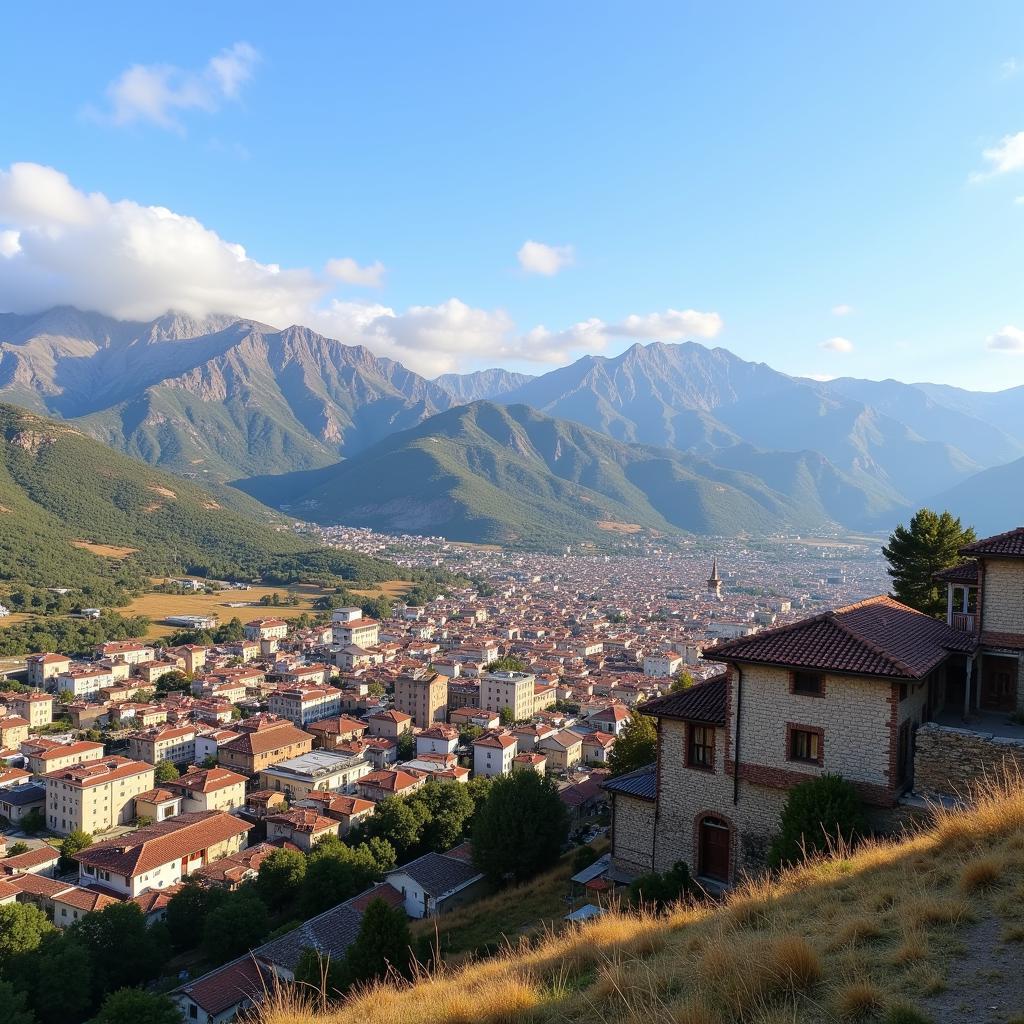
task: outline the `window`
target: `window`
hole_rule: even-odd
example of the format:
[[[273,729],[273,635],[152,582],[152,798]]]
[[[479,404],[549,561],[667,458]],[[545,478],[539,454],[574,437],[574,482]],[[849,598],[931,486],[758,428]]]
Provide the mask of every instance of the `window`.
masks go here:
[[[714,727],[693,724],[689,728],[689,739],[687,757],[687,766],[706,770],[714,770]]]
[[[790,760],[816,764],[821,764],[822,744],[820,731],[792,727],[790,731],[789,752]]]
[[[824,676],[820,673],[804,671],[793,671],[792,676],[792,692],[796,694],[820,696],[824,694]]]

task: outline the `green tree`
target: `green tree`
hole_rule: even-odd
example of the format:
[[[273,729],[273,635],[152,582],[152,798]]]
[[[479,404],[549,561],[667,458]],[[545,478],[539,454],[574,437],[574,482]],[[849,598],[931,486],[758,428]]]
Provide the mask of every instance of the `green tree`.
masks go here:
[[[940,515],[929,509],[921,509],[911,518],[909,528],[899,525],[890,536],[888,544],[881,549],[889,565],[888,572],[892,580],[893,597],[915,609],[936,617],[944,616],[946,607],[945,590],[933,578],[934,574],[960,562],[959,549],[975,540],[976,536],[972,528],[963,528],[959,519],[946,510]]]
[[[552,780],[532,772],[519,772],[496,778],[486,800],[476,812],[473,828],[473,860],[494,884],[510,880],[525,881],[551,865],[557,860],[568,831],[568,815]]]
[[[14,985],[6,981],[0,981],[0,1020],[7,1024],[35,1024],[35,1016],[28,1007],[27,994],[16,989]]]
[[[310,855],[299,904],[303,917],[309,918],[352,897],[365,889],[379,877],[380,869],[373,851],[365,844],[354,847],[347,845],[334,836],[329,836],[315,845]]]
[[[137,904],[127,902],[113,904],[101,910],[88,913],[67,930],[68,940],[79,942],[93,954],[94,962],[92,968],[94,1001],[98,1002],[106,993],[122,988],[142,984],[158,976],[163,964],[171,952],[166,929],[147,926],[145,915]],[[118,950],[116,957],[107,955],[107,951]]]
[[[191,681],[190,677],[184,672],[177,670],[173,670],[160,677],[156,684],[156,692],[159,694],[165,694],[176,691],[189,690]]]
[[[412,800],[425,806],[429,815],[422,830],[421,845],[427,850],[441,853],[457,844],[463,837],[467,825],[475,810],[474,800],[462,783],[431,780],[413,795]]]
[[[499,712],[499,721],[501,726],[508,727],[514,724],[516,720],[514,712],[512,708],[508,706],[503,706]]]
[[[669,689],[669,693],[679,693],[693,686],[694,684],[694,678],[691,673],[681,668],[676,674]]]
[[[38,809],[33,809],[22,817],[20,823],[22,830],[31,835],[37,834],[45,830],[47,826],[44,813]]]
[[[54,927],[45,913],[33,904],[12,903],[0,906],[0,971],[15,958],[24,954],[30,954],[39,948],[44,936],[55,931]]]
[[[404,860],[409,853],[419,848],[423,838],[423,834],[430,817],[430,811],[425,803],[400,797],[388,797],[377,804],[375,812],[366,823],[366,834],[384,838],[393,846],[398,857]]]
[[[228,894],[224,889],[204,886],[197,882],[189,880],[185,882],[181,889],[170,898],[167,907],[165,920],[174,949],[184,951],[195,947],[201,939],[208,914],[222,904]]]
[[[485,666],[485,670],[489,672],[503,671],[512,672],[527,672],[528,668],[527,664],[514,656],[506,655],[492,661]]]
[[[651,873],[639,876],[630,884],[630,900],[635,903],[654,904],[659,910],[679,900],[692,890],[692,883],[688,865],[681,861],[676,863],[665,873]]]
[[[865,821],[861,801],[853,785],[838,775],[825,774],[797,785],[789,791],[780,819],[780,833],[772,843],[769,853],[769,863],[774,867],[797,863],[817,852],[825,851],[839,840],[849,843],[855,841],[865,830]]]
[[[403,762],[411,760],[416,757],[416,741],[414,735],[408,731],[402,734],[398,739],[397,746],[397,755],[398,761]]]
[[[267,907],[251,888],[244,887],[228,894],[221,904],[207,914],[203,929],[202,948],[203,954],[210,962],[221,963],[247,952],[260,943],[270,929],[270,920]]]
[[[155,780],[157,783],[174,781],[178,778],[180,774],[177,768],[171,761],[166,760],[162,760],[155,765]]]
[[[609,756],[609,766],[612,776],[621,775],[650,764],[656,760],[657,732],[652,718],[646,715],[634,713],[619,734]]]
[[[406,913],[402,907],[392,908],[381,899],[373,899],[363,914],[358,935],[347,951],[345,962],[349,983],[364,982],[383,977],[392,971],[404,977],[410,976],[411,936]]]
[[[61,1024],[84,1019],[95,1005],[93,998],[95,979],[93,971],[93,958],[88,948],[72,936],[56,934],[47,936],[32,959],[30,1000],[41,1024]],[[119,951],[119,945],[111,948]]]
[[[303,853],[297,850],[280,849],[274,851],[261,863],[256,883],[256,892],[270,909],[279,909],[289,904],[298,897],[307,870],[307,861]]]
[[[76,829],[66,836],[60,845],[61,858],[59,868],[60,872],[66,872],[72,869],[74,862],[74,855],[93,844],[93,838],[89,833]]]
[[[137,988],[125,988],[110,993],[104,1000],[90,1024],[181,1024],[181,1015],[175,1003],[165,994],[145,991]]]
[[[29,852],[30,848],[27,842],[21,841],[17,841],[7,848],[7,856],[14,856]]]

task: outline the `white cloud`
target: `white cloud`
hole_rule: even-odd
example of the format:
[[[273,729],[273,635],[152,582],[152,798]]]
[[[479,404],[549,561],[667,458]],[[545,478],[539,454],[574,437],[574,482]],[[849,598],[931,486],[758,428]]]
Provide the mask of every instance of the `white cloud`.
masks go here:
[[[707,339],[715,337],[722,329],[723,323],[719,314],[712,312],[699,312],[691,309],[681,310],[669,309],[662,313],[628,316],[622,321],[607,328],[608,333],[615,336],[666,341],[671,341],[695,336]]]
[[[0,310],[29,313],[63,303],[125,319],[149,320],[173,309],[196,316],[227,312],[280,327],[301,323],[348,344],[364,344],[377,354],[394,358],[423,374],[435,374],[491,360],[562,363],[584,352],[603,351],[613,339],[712,337],[723,327],[718,313],[671,309],[658,313],[627,316],[617,324],[591,318],[557,332],[541,325],[520,333],[507,311],[478,309],[453,296],[435,305],[417,305],[400,311],[381,303],[344,300],[336,295],[339,284],[378,284],[385,268],[378,263],[363,267],[349,257],[329,261],[323,270],[288,268],[254,259],[242,245],[224,239],[196,219],[162,208],[80,191],[58,170],[37,164],[19,163],[0,173]]]
[[[108,111],[97,116],[116,125],[127,125],[139,122],[149,122],[166,129],[183,132],[183,126],[176,115],[182,111],[199,110],[209,113],[216,111],[224,101],[237,99],[243,86],[251,77],[260,55],[249,43],[238,42],[211,58],[201,70],[187,70],[168,64],[134,65],[127,69],[107,87],[106,93],[110,105]]]
[[[1024,353],[1024,330],[1012,325],[1006,325],[996,333],[990,336],[987,340],[986,347],[992,351],[1020,354]]]
[[[1009,58],[1000,63],[1000,76],[1005,79],[1014,78],[1024,70],[1024,64],[1016,58]]]
[[[1024,169],[1024,132],[1019,132],[1015,134],[1004,136],[997,145],[983,150],[982,157],[989,166],[985,171],[974,172],[970,176],[971,182],[980,182],[995,176],[1013,172]]]
[[[820,373],[813,373],[806,375],[812,380],[819,382],[826,382],[837,379],[835,375],[824,374]]]
[[[378,261],[366,266],[360,266],[357,261],[349,257],[332,259],[327,262],[325,269],[328,275],[342,282],[353,285],[367,287],[380,287],[383,283],[383,277],[386,269],[382,263]]]
[[[521,267],[525,272],[539,274],[545,276],[554,276],[560,271],[574,262],[574,251],[572,245],[552,246],[528,239],[517,252],[517,257]]]
[[[854,347],[853,343],[847,338],[836,336],[820,343],[819,347],[824,350],[837,353],[847,354],[853,351]]]
[[[831,308],[832,315],[841,317],[851,315],[854,311],[854,307],[847,304],[839,304]]]

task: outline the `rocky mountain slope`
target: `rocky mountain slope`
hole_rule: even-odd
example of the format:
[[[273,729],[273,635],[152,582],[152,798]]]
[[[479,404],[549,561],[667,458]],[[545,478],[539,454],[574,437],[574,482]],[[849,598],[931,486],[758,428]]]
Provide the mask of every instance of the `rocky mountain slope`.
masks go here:
[[[480,402],[446,411],[335,466],[281,477],[259,478],[237,484],[255,496],[280,505],[292,514],[324,523],[346,523],[396,531],[438,533],[457,539],[550,548],[583,542],[601,544],[635,534],[758,534],[832,527],[836,513],[867,518],[876,512],[856,485],[814,452],[763,454],[749,447],[732,451],[722,465],[691,453],[620,442],[572,422],[551,418],[522,405],[506,406]]]

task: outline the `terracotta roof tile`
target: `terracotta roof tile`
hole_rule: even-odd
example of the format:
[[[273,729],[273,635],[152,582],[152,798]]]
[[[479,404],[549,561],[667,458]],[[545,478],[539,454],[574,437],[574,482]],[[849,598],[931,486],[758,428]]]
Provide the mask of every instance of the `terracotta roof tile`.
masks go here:
[[[885,596],[880,596],[790,624],[705,648],[703,656],[710,661],[741,661],[890,678],[921,678],[941,663],[951,651],[972,651],[976,642],[971,634],[958,630]]]
[[[960,549],[960,554],[968,556],[987,555],[1009,557],[1024,557],[1024,527],[1019,527],[1013,530],[990,537],[979,540]]]

